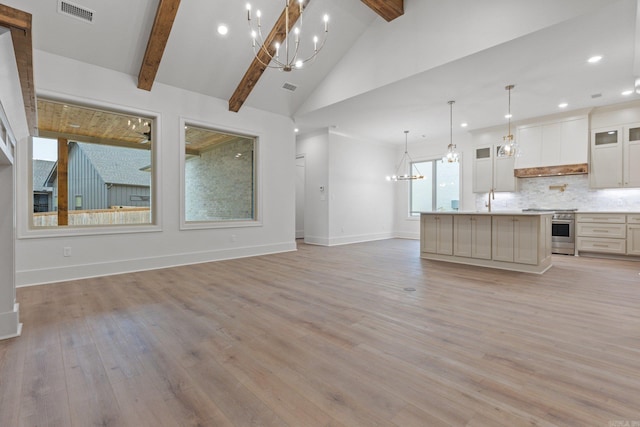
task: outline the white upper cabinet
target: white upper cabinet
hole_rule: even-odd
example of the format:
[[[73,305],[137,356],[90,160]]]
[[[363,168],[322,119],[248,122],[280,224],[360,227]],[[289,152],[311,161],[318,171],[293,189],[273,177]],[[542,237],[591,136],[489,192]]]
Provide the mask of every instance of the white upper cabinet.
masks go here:
[[[474,153],[473,178],[473,192],[479,193],[488,192],[492,189],[498,192],[511,192],[516,191],[516,179],[514,175],[514,157],[499,156],[500,145],[489,145],[485,146],[476,147]]]
[[[554,122],[541,123],[519,126],[517,130],[517,140],[522,153],[515,159],[515,169],[556,166],[588,163],[588,151],[589,125],[587,115],[559,120]]]
[[[623,125],[592,130],[590,176],[590,188],[626,188],[640,187],[640,140],[640,123]]]
[[[640,123],[624,126],[623,157],[624,164],[623,167],[624,187],[640,187]]]

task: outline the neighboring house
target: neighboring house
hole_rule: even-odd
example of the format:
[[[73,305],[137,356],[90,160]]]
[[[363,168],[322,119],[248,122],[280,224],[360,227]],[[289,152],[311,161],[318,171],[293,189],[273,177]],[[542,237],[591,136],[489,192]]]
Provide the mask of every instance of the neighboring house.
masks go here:
[[[56,163],[55,161],[41,160],[33,160],[33,212],[48,212],[54,210],[53,189],[47,185],[48,179]]]
[[[151,158],[149,150],[129,148],[88,143],[70,142],[68,147],[69,151],[68,168],[68,184],[69,210],[84,210],[107,209],[112,207],[127,206],[146,207],[150,206],[150,191],[151,177],[150,170]],[[57,162],[46,181],[46,185],[53,187],[53,198],[57,201]]]

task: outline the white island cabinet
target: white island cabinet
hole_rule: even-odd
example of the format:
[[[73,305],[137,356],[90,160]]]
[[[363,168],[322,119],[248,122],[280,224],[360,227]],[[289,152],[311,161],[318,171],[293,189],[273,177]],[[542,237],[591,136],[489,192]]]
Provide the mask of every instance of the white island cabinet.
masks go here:
[[[496,212],[474,213],[437,213],[423,212],[421,216],[421,258],[517,271],[541,274],[551,267],[551,214],[545,213]]]

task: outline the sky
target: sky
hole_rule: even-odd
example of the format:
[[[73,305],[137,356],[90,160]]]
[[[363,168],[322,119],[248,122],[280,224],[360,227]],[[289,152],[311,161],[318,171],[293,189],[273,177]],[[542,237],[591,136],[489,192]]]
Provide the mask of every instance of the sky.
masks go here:
[[[57,141],[53,139],[49,139],[34,137],[33,140],[33,159],[44,160],[57,161]]]

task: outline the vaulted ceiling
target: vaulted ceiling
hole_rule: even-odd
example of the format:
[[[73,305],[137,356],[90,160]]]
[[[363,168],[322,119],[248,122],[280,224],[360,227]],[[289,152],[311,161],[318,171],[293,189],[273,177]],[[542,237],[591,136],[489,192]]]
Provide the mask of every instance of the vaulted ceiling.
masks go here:
[[[136,88],[152,91],[154,83],[170,85],[228,100],[231,108],[257,108],[293,117],[302,132],[329,127],[377,141],[402,142],[404,128],[429,141],[449,133],[449,100],[455,100],[454,121],[467,121],[471,130],[503,123],[507,100],[504,85],[516,84],[513,94],[514,120],[556,113],[560,102],[567,102],[572,110],[633,100],[636,95],[622,96],[621,91],[632,88],[637,72],[637,0],[450,0],[310,0],[304,14],[303,36],[317,32],[324,12],[331,16],[329,40],[314,62],[300,70],[281,72],[252,65],[253,57],[243,2],[223,0],[110,0],[75,0],[71,2],[95,12],[92,24],[56,12],[58,0],[6,0],[3,4],[32,14],[32,35],[36,58],[41,50],[133,75]],[[253,0],[254,7],[262,9],[264,28],[272,28],[284,8],[284,1]],[[587,58],[596,54],[604,56],[599,64],[587,64]],[[215,31],[220,23],[230,27],[225,37]],[[252,73],[251,84],[242,80],[246,73]],[[287,83],[297,88],[292,92],[281,88]]]

